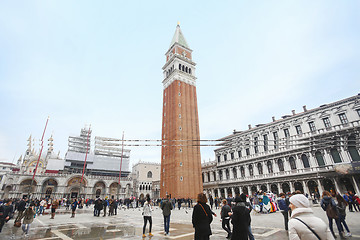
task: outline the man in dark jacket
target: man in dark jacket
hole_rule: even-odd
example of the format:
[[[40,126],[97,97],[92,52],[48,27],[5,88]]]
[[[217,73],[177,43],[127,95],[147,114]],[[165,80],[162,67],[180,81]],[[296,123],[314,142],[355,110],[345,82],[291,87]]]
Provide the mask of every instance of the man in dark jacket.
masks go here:
[[[285,226],[285,230],[288,231],[288,227],[289,215],[288,213],[289,209],[289,201],[290,200],[286,199],[285,193],[280,193],[280,197],[281,197],[278,201],[278,205],[282,214],[283,214]]]
[[[225,238],[231,238],[231,230],[229,222],[230,221],[230,217],[229,213],[231,212],[231,209],[226,199],[224,199],[222,200],[223,206],[221,209],[222,229],[223,228],[227,233],[227,237]]]
[[[233,232],[231,238],[233,240],[246,240],[248,239],[250,220],[250,212],[245,203],[246,201],[246,195],[244,194],[240,194],[242,195],[236,197],[235,200],[236,205],[232,208],[233,214],[231,215],[233,227]]]
[[[16,216],[15,222],[20,222],[23,216],[23,212],[25,211],[26,207],[26,201],[27,201],[26,197],[20,201],[17,207],[18,213],[17,218]]]
[[[166,199],[163,200],[161,204],[161,208],[163,212],[164,220],[164,229],[165,235],[169,235],[169,231],[170,221],[171,210],[173,209],[173,205],[172,204],[169,200],[169,195],[167,195]]]
[[[5,223],[5,222],[9,221],[12,216],[13,212],[12,200],[10,199],[6,200],[5,199],[5,204],[0,206],[0,232],[1,232],[3,227]]]

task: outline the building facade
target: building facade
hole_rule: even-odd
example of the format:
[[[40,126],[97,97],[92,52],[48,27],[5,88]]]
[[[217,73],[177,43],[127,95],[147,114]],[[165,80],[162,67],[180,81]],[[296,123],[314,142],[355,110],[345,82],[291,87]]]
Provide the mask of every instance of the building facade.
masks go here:
[[[198,193],[203,191],[201,176],[201,166],[200,149],[198,140],[200,139],[196,89],[195,64],[192,60],[192,51],[186,41],[182,33],[178,24],[169,49],[166,53],[166,62],[163,68],[164,77],[163,84],[164,89],[163,94],[162,138],[161,165],[161,178],[160,182],[161,192],[161,197],[168,195],[177,198],[195,198]]]
[[[260,124],[253,128],[249,124],[249,129],[245,131],[235,131],[230,135],[222,138],[222,147],[215,150],[215,161],[202,164],[202,176],[204,183],[204,191],[209,195],[220,197],[233,196],[240,193],[253,194],[258,190],[269,191],[276,193],[299,190],[306,194],[321,194],[324,190],[340,192],[351,191],[359,194],[360,170],[359,142],[360,134],[360,94],[355,96],[309,110],[304,106],[304,112],[297,114],[293,111],[291,115],[287,115],[278,120],[273,117],[273,122],[266,124]]]
[[[148,193],[152,199],[160,198],[160,185],[159,187],[161,165],[159,163],[141,162],[141,161],[134,165],[132,171],[134,183],[133,182],[134,190],[134,196],[143,199]]]

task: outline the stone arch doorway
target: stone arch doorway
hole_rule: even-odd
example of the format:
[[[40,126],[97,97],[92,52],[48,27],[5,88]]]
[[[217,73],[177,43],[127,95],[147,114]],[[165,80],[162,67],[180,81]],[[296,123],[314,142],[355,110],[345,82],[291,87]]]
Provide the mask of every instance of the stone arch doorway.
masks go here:
[[[287,182],[283,182],[285,183],[282,183],[282,188],[284,193],[286,193],[290,192],[290,187],[288,183]]]
[[[23,196],[27,196],[28,197],[29,192],[30,194],[30,195],[35,192],[37,184],[36,180],[34,180],[32,185],[31,186],[32,179],[25,179],[27,180],[23,180],[20,184],[20,189],[23,194]]]
[[[235,194],[234,192],[235,196],[236,196],[240,195],[240,191],[239,187],[235,187],[234,190]]]
[[[84,177],[82,182],[81,183],[81,178],[80,176],[76,176],[68,180],[67,185],[67,189],[68,193],[67,194],[69,198],[77,198],[81,197],[85,198],[85,187],[88,185]]]
[[[304,193],[304,190],[301,182],[295,182],[294,185],[295,191],[298,190],[302,192],[300,193]]]
[[[249,188],[245,186],[243,187],[242,188],[242,192],[247,195],[249,194],[248,189]]]
[[[118,198],[118,192],[120,195],[120,189],[118,189],[119,184],[115,182],[114,182],[110,185],[109,189],[109,193],[111,197],[112,198],[116,198],[114,197]]]
[[[256,186],[252,186],[251,189],[251,194],[254,195],[257,193],[257,187]]]
[[[225,198],[225,193],[224,189],[220,189],[220,197]]]
[[[267,186],[265,185],[261,185],[260,189],[264,192],[267,192]]]
[[[308,188],[310,192],[310,194],[317,193],[318,193],[318,187],[316,182],[312,180],[309,180],[307,184],[308,186]]]
[[[324,190],[328,191],[332,193],[336,192],[335,186],[334,185],[332,181],[333,180],[328,179],[324,179],[323,182]]]
[[[56,180],[54,179],[48,179],[44,181],[42,185],[42,193],[46,195],[45,196],[46,198],[50,198],[54,196],[51,195],[54,195],[56,193],[58,184]]]
[[[95,192],[97,198],[102,197],[100,198],[105,198],[106,191],[105,193],[105,191],[106,187],[104,182],[103,181],[99,181],[95,183],[93,191]]]
[[[355,190],[352,183],[350,179],[346,177],[342,178],[340,178],[341,187],[345,188],[344,189],[344,190],[349,191],[355,192]]]
[[[218,189],[215,189],[214,192],[215,197],[219,198],[217,197],[219,197]]]
[[[9,196],[11,190],[12,192],[12,186],[6,186],[4,190],[4,197],[2,198],[7,199]]]
[[[271,184],[271,192],[277,194],[279,194],[279,192],[278,188],[276,184]]]

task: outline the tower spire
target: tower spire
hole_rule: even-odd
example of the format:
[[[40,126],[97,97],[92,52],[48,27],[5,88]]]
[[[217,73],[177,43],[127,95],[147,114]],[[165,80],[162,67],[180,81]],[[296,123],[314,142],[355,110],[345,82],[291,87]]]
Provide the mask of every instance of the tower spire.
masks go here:
[[[190,49],[189,45],[188,45],[186,40],[181,30],[180,26],[180,22],[178,22],[176,28],[176,30],[171,42],[170,47],[170,48],[176,43],[177,43],[183,47]]]

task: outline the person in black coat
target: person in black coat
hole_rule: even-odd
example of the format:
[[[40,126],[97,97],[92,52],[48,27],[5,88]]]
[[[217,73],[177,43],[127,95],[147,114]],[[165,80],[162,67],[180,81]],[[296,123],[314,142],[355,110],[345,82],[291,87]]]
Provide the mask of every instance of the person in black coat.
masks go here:
[[[242,196],[236,196],[235,201],[236,205],[232,208],[232,212],[231,217],[232,218],[233,230],[231,238],[233,240],[246,240],[248,239],[250,220],[250,212],[248,208],[246,206],[246,195],[242,194],[240,195]]]
[[[195,230],[194,240],[208,240],[210,235],[212,235],[211,229],[210,225],[213,219],[212,214],[212,212],[210,208],[206,203],[207,202],[207,198],[205,194],[203,193],[199,193],[197,199],[197,204],[194,206],[192,218],[192,223]]]

